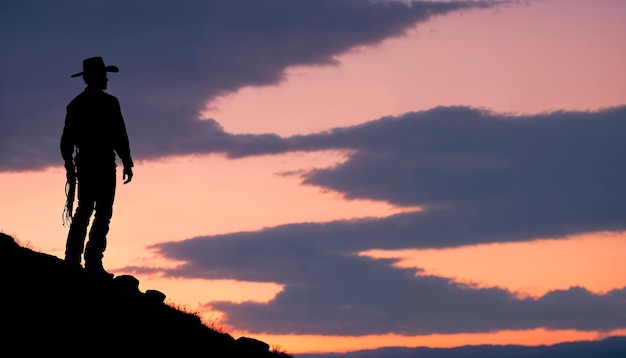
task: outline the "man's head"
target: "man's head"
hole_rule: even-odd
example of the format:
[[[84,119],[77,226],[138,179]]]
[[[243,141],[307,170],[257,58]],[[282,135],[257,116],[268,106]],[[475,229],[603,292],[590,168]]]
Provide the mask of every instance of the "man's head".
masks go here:
[[[75,74],[71,75],[71,77],[75,77],[82,76],[85,82],[90,87],[101,89],[106,89],[108,80],[107,76],[107,72],[119,72],[118,66],[105,66],[104,62],[102,57],[91,57],[83,60],[83,71]]]

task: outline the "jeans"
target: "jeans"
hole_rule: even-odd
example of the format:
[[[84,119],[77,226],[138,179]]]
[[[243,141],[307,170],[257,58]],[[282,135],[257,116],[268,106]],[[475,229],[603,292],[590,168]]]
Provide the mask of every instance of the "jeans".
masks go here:
[[[86,266],[92,263],[101,264],[103,255],[107,243],[106,239],[112,214],[116,185],[116,173],[115,166],[102,168],[78,167],[77,175],[78,181],[78,204],[69,231],[66,244],[65,261],[75,264],[80,264],[84,248]],[[95,216],[89,234],[89,239],[85,249],[84,247],[89,221],[95,210]]]

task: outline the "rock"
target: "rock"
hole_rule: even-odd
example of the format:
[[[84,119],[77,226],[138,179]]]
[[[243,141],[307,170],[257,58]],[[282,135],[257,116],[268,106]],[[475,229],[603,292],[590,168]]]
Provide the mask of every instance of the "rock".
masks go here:
[[[253,338],[247,337],[240,337],[235,341],[239,353],[248,355],[260,354],[269,352],[270,348],[268,344],[259,340]]]
[[[148,290],[143,294],[139,289],[139,280],[132,275],[121,275],[109,280],[102,280],[89,274],[79,265],[71,265],[60,258],[20,246],[8,235],[0,233],[0,329],[2,336],[0,352],[20,351],[22,356],[49,356],[54,352],[71,350],[92,353],[98,356],[165,356],[193,357],[199,354],[215,357],[280,358],[291,357],[269,351],[269,345],[261,341],[245,337],[235,340],[231,335],[211,329],[203,324],[199,316],[164,304],[165,294],[156,290]]]
[[[163,303],[166,297],[167,296],[163,293],[157,290],[149,289],[151,290],[146,290],[145,294],[144,295],[148,300],[148,301],[152,303],[159,304]]]
[[[139,287],[139,280],[133,276],[129,275],[121,275],[114,278],[113,281],[117,290],[123,293],[128,294],[140,294]]]

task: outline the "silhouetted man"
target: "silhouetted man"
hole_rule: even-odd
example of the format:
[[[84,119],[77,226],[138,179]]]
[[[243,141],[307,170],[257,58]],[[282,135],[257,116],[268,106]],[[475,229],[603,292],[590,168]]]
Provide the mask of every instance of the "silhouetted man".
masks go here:
[[[104,92],[107,87],[107,72],[119,72],[117,66],[105,66],[102,57],[93,57],[83,60],[83,71],[75,74],[70,77],[82,76],[87,86],[84,91],[74,98],[67,107],[65,122],[60,144],[61,153],[64,160],[68,182],[73,183],[78,179],[78,204],[72,220],[66,244],[65,261],[74,266],[80,266],[82,253],[84,249],[85,267],[86,271],[100,276],[109,277],[114,276],[103,269],[102,260],[107,243],[106,238],[112,213],[116,184],[116,152],[122,161],[124,184],[130,182],[133,176],[129,142],[125,125],[117,98]],[[89,221],[95,209],[95,213],[86,248],[84,247]]]

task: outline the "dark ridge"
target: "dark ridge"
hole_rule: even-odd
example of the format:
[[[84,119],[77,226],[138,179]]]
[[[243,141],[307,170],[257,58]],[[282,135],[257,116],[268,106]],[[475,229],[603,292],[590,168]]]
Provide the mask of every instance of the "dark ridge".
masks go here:
[[[22,247],[10,236],[0,232],[0,332],[1,342],[0,355],[21,356],[52,355],[71,356],[113,356],[146,355],[169,356],[244,357],[292,357],[284,353],[272,351],[267,343],[248,337],[234,338],[228,334],[216,331],[204,325],[199,317],[191,313],[181,311],[164,303],[165,295],[157,290],[138,291],[138,279],[129,275],[118,276],[112,279],[92,277],[81,268],[71,267],[59,258]]]

